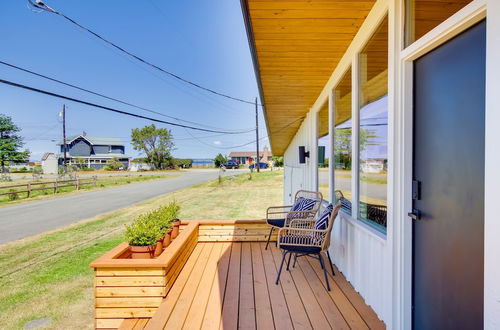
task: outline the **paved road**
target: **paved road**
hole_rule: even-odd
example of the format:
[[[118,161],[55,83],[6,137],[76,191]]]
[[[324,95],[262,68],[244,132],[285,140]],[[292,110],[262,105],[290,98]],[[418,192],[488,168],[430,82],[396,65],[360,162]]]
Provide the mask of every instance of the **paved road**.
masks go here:
[[[30,202],[17,205],[0,208],[0,244],[27,237],[74,223],[80,220],[92,217],[128,206],[149,199],[197,184],[217,178],[218,170],[197,170],[183,173],[176,173],[181,176],[162,180],[156,180],[77,194],[39,201]],[[243,172],[246,170],[228,170],[223,175],[230,175]]]

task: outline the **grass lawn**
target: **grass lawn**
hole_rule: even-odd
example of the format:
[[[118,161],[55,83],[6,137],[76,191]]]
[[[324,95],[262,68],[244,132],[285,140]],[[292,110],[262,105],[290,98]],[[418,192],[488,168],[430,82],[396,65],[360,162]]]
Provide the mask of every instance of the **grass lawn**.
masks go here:
[[[115,186],[141,182],[145,181],[161,179],[167,179],[176,177],[179,175],[144,175],[102,176],[102,175],[97,178],[97,184],[82,185],[79,191],[85,191],[112,187]],[[59,188],[58,194],[54,194],[52,189],[33,191],[30,198],[27,198],[27,193],[21,193],[17,194],[18,199],[14,200],[10,200],[9,195],[4,195],[0,196],[0,205],[3,206],[36,200],[52,198],[71,193],[77,193],[75,186]],[[23,190],[27,188],[23,187],[2,189],[3,186],[7,186],[21,184],[25,184],[29,182],[53,182],[55,179],[47,179],[42,181],[24,180],[17,180],[10,182],[0,184],[0,193],[7,192],[12,189],[17,190]],[[47,184],[45,185],[37,185],[36,188],[47,187],[45,188],[53,187],[53,184]],[[86,182],[90,182],[90,178],[80,178]]]
[[[173,200],[177,201],[181,206],[181,219],[260,219],[264,217],[266,208],[271,205],[281,205],[283,193],[283,173],[273,172],[252,173],[252,181],[247,174],[224,178],[223,182],[212,181],[175,192],[110,213],[86,220],[59,230],[0,246],[0,325],[0,329],[20,329],[29,321],[40,318],[52,318],[52,324],[45,329],[93,329],[93,271],[88,265],[92,261],[122,241],[123,224],[132,221],[134,217]]]

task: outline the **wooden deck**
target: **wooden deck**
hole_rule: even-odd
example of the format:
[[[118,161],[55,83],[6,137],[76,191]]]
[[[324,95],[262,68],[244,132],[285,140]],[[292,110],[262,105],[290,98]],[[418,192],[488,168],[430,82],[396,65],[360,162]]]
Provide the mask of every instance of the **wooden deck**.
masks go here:
[[[331,291],[325,289],[324,277],[318,261],[310,258],[303,257],[299,259],[295,268],[290,267],[290,272],[283,271],[280,284],[276,286],[275,281],[282,254],[273,245],[266,251],[262,242],[235,243],[228,242],[198,243],[178,277],[169,293],[151,319],[126,319],[119,329],[277,329],[386,329],[384,325],[338,271],[334,277],[330,277]]]

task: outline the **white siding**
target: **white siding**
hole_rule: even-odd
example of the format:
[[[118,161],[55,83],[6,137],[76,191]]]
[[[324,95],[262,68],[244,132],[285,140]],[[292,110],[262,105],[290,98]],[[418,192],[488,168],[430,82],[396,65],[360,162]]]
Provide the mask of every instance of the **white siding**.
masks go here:
[[[333,230],[332,237],[332,244],[329,252],[332,254],[333,261],[346,278],[360,294],[364,298],[367,305],[371,306],[380,318],[389,326],[391,322],[391,275],[390,252],[386,240],[374,233],[372,229],[342,213],[336,219]]]
[[[334,262],[353,286],[386,324],[390,324],[391,312],[392,292],[390,255],[386,240],[365,225],[344,215],[337,217],[333,230],[331,251]],[[315,161],[316,154],[312,152],[316,145],[316,113],[309,112],[295,136],[284,154],[285,171],[284,198],[285,204],[290,204],[296,191],[301,189],[312,190],[317,189],[316,177],[317,165]],[[311,151],[311,157],[306,159],[306,164],[299,164],[298,146],[305,146],[306,151]]]
[[[314,140],[312,132],[316,132],[315,125],[317,125],[315,120],[316,116],[312,114],[308,114],[302,123],[298,131],[288,147],[284,155],[284,178],[285,182],[284,187],[284,200],[285,204],[289,204],[292,202],[295,192],[302,189],[309,190],[316,190],[316,175],[313,171],[317,165],[313,160],[316,154],[313,149],[317,142]],[[306,158],[306,164],[299,164],[298,146],[305,146],[305,150],[311,152],[311,157]]]

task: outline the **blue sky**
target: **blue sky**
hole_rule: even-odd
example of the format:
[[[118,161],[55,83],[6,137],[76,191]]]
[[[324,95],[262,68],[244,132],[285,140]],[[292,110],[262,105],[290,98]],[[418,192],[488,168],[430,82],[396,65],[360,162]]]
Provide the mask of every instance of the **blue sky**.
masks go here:
[[[170,115],[212,126],[229,129],[251,128],[255,126],[254,106],[224,99],[190,87],[135,61],[74,26],[58,16],[44,12],[37,13],[29,9],[25,0],[0,2],[0,20],[1,60],[89,89]],[[167,1],[153,0],[134,1],[96,0],[77,1],[47,0],[47,4],[134,53],[174,73],[215,90],[241,98],[251,100],[258,96],[258,92],[239,2],[232,0]],[[58,117],[63,101],[0,84],[0,113],[7,114],[20,126],[33,160],[39,159],[43,152],[57,150],[54,141],[61,138],[61,124]],[[146,126],[148,121],[106,112],[66,101],[68,135],[80,134],[84,130],[89,136],[107,136],[120,137],[126,141],[126,154],[137,156],[129,144],[131,128]],[[175,157],[212,158],[219,152],[227,155],[232,149],[221,149],[246,143],[254,139],[255,134],[212,136],[215,134],[191,131],[191,136],[185,129],[156,125],[171,128],[177,149],[173,152]],[[38,78],[0,65],[0,78],[17,82],[101,104],[162,119],[166,118],[150,114]],[[264,120],[260,111],[261,137],[266,135]],[[239,149],[254,150],[254,144]],[[260,147],[270,143],[264,139]]]

